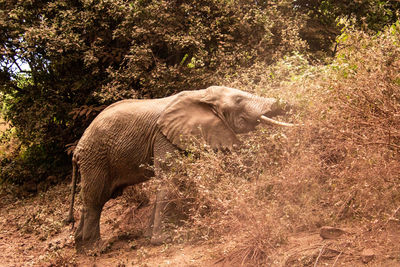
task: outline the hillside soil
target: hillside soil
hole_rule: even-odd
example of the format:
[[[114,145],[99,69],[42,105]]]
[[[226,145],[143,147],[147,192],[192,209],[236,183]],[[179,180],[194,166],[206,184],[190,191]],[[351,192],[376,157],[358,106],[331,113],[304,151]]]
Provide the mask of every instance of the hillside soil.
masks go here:
[[[62,223],[67,213],[70,197],[68,184],[63,183],[35,196],[22,196],[12,188],[3,186],[0,199],[0,266],[7,266],[253,266],[243,262],[232,252],[237,244],[236,235],[221,237],[221,239],[194,243],[173,243],[153,247],[143,235],[151,209],[151,205],[140,208],[131,205],[123,196],[108,202],[104,209],[101,220],[101,236],[110,243],[107,250],[102,253],[77,254],[74,249],[73,232],[70,225]],[[298,232],[289,234],[287,240],[282,246],[271,249],[268,259],[272,266],[400,266],[400,222],[392,218],[384,222],[378,222],[374,225],[356,226],[342,229],[325,227],[311,231]],[[76,204],[75,218],[79,218],[79,209],[80,205],[79,200]]]

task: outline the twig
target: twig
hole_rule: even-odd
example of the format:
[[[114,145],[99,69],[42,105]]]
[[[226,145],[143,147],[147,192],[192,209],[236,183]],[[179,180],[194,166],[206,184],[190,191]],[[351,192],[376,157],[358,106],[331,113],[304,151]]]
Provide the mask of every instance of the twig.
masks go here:
[[[369,142],[367,143],[363,143],[366,145],[384,145],[399,149],[400,149],[400,146],[393,144],[382,142]],[[361,142],[360,144],[362,144]]]
[[[198,199],[195,197],[186,197],[182,198],[176,198],[156,201],[153,203],[150,204],[159,203],[169,203],[174,201],[183,200]]]
[[[13,56],[11,56],[11,58],[15,66],[17,66],[17,67],[21,73],[22,72],[24,71],[22,70]]]
[[[400,209],[400,205],[394,212],[390,218],[386,221],[385,226],[390,222],[388,221],[395,220],[396,222],[396,218],[395,217],[397,213]]]
[[[336,266],[335,265],[342,253],[342,250],[336,258],[332,266],[332,267]]]
[[[351,203],[354,199],[357,192],[358,191],[354,190],[353,191],[349,193],[349,195],[346,200],[341,207],[338,213],[338,218],[343,218],[345,215],[347,211],[346,209],[350,207]]]
[[[314,267],[316,267],[318,263],[319,259],[321,256],[327,244],[325,244],[321,249],[319,254],[314,265]]]
[[[399,210],[400,210],[400,205],[395,211],[392,216],[394,218]]]

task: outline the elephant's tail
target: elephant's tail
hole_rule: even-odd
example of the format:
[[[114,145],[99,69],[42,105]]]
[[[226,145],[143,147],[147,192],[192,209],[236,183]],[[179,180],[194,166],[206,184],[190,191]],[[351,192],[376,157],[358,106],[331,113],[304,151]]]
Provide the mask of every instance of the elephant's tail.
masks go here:
[[[67,224],[72,223],[72,228],[74,227],[74,223],[75,221],[73,213],[74,210],[73,209],[75,197],[76,190],[76,186],[79,173],[78,168],[77,160],[75,156],[75,154],[72,158],[72,173],[71,192],[71,199],[69,211],[67,219],[65,221]]]

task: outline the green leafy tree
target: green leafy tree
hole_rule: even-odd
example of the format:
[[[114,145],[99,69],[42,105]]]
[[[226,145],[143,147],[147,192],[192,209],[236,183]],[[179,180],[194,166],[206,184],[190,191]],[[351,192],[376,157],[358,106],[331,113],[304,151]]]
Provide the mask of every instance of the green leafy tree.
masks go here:
[[[316,51],[320,50],[327,51],[335,50],[332,44],[334,44],[336,38],[340,33],[342,26],[339,19],[349,20],[355,26],[362,30],[376,32],[380,31],[386,26],[394,23],[399,19],[400,1],[364,0],[357,1],[351,0],[294,0],[293,3],[295,9],[308,16],[305,26],[301,31],[301,37],[308,41],[309,46],[312,51]]]
[[[116,100],[131,97],[143,98],[160,97],[187,89],[199,89],[218,81],[218,77],[234,72],[237,67],[250,65],[257,61],[271,62],[285,54],[304,48],[304,43],[298,36],[298,30],[301,24],[301,17],[292,7],[292,1],[237,1],[215,0],[208,1],[92,0],[56,0],[52,1],[34,0],[2,0],[0,4],[0,87],[2,102],[6,105],[5,116],[13,125],[21,142],[21,148],[16,157],[2,160],[2,167],[10,171],[2,171],[2,178],[22,183],[27,180],[41,181],[53,172],[62,176],[63,166],[69,166],[64,146],[76,141],[93,118],[104,105]],[[10,162],[19,166],[10,168]]]
[[[199,89],[218,82],[222,76],[234,75],[237,68],[252,66],[255,62],[271,63],[294,51],[305,51],[307,46],[312,51],[332,51],[341,26],[337,24],[338,18],[349,18],[360,28],[377,31],[398,18],[399,2],[393,1],[367,0],[363,1],[299,0],[270,1],[230,0],[191,1],[185,0],[52,0],[0,0],[0,94],[5,118],[11,122],[21,143],[18,153],[3,159],[1,164],[3,169],[0,179],[21,182],[32,179],[39,181],[54,173],[61,177],[69,167],[69,159],[64,150],[69,143],[69,152],[93,118],[106,105],[122,98],[146,98],[161,97],[187,89]]]

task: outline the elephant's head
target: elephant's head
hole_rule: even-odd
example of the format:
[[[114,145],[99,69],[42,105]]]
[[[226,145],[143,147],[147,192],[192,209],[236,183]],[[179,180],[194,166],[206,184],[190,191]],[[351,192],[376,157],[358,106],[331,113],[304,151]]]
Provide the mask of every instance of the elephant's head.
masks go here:
[[[276,124],[284,126],[292,126],[292,124],[278,122],[269,118],[282,113],[283,108],[276,99],[259,97],[236,89],[225,87],[213,86],[203,90],[182,92],[176,96],[173,102],[168,105],[158,120],[158,124],[163,134],[174,144],[182,148],[182,141],[188,136],[202,137],[212,148],[231,148],[233,144],[238,142],[236,134],[246,133],[254,130],[256,126],[262,122]]]

